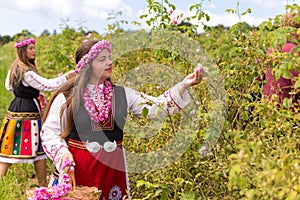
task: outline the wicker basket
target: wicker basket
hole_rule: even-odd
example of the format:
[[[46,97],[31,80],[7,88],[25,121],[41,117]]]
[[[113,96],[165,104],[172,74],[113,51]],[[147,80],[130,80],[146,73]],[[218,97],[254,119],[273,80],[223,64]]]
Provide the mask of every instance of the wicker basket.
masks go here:
[[[68,191],[65,195],[59,197],[63,199],[78,200],[99,200],[101,195],[102,191],[95,187],[81,186],[83,187],[76,186],[74,171],[69,171],[68,167],[64,170],[64,174],[68,175],[70,179],[69,180],[68,185],[72,186],[72,189]],[[55,193],[53,188],[58,186],[54,186],[49,188],[44,187],[38,188],[39,187],[27,189],[26,192],[28,200],[36,200],[35,191],[38,190],[42,190],[47,193],[51,194]],[[63,183],[61,177],[59,183]],[[50,196],[48,200],[52,199]]]

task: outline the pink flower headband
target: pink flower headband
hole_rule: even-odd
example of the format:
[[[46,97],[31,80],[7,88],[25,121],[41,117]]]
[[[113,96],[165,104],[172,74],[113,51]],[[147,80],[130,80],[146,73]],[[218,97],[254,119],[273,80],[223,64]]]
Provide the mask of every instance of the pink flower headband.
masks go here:
[[[22,41],[15,43],[14,47],[16,48],[20,48],[26,46],[30,44],[35,44],[36,40],[33,38],[28,38],[30,39],[26,39]]]
[[[93,61],[97,56],[103,49],[108,49],[111,54],[112,48],[111,43],[109,41],[105,40],[101,40],[92,46],[88,53],[83,56],[80,60],[75,67],[75,72],[78,73],[81,69],[82,68],[87,64]]]

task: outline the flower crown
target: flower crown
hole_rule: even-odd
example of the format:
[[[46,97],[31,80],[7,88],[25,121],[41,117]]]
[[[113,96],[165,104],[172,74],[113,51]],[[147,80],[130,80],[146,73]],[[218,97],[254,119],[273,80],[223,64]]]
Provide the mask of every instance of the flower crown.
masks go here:
[[[15,43],[14,47],[16,48],[20,48],[26,46],[30,44],[35,44],[36,40],[33,38],[28,38],[30,39],[26,39],[22,41]]]
[[[103,49],[108,49],[111,54],[112,48],[111,43],[109,41],[105,40],[101,40],[92,46],[88,53],[83,56],[80,60],[75,67],[75,72],[78,73],[81,69],[82,68],[87,64],[93,61],[97,56]]]

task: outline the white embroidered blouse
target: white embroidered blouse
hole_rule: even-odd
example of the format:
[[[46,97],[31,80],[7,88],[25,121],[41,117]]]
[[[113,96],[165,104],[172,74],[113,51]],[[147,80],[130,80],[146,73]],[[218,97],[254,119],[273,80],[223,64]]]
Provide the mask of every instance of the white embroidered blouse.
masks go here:
[[[146,107],[148,110],[148,117],[151,119],[162,118],[169,114],[173,114],[177,113],[180,109],[186,106],[189,102],[189,95],[186,90],[181,97],[179,91],[181,84],[179,83],[158,97],[153,97],[126,87],[124,88],[126,96],[128,109],[136,116],[141,116],[144,108]],[[52,160],[58,170],[61,172],[61,164],[62,158],[64,154],[69,153],[67,142],[59,136],[63,132],[66,116],[64,112],[61,120],[60,115],[61,106],[66,102],[66,98],[63,94],[59,94],[53,102],[49,111],[48,116],[44,123],[42,127],[41,133],[41,137],[43,145],[44,150],[49,158]],[[88,87],[92,94],[93,94],[94,87],[88,85]],[[97,102],[95,95],[91,95],[93,99]],[[149,101],[153,103],[150,106]],[[164,112],[161,111],[162,107]]]
[[[22,82],[24,86],[30,86],[38,90],[47,92],[56,90],[61,86],[67,81],[66,75],[63,75],[55,78],[49,79],[43,77],[39,75],[33,71],[29,71],[25,73]],[[10,71],[10,69],[7,74],[5,82],[5,86],[8,91],[12,91],[12,87],[9,83]]]
[[[28,71],[24,73],[24,77],[22,81],[22,84],[27,87],[30,86],[40,91],[44,91],[47,92],[56,90],[65,83],[67,82],[67,78],[66,75],[63,75],[55,78],[49,79],[43,77],[33,71]],[[11,85],[9,84],[10,70],[8,70],[8,71],[5,82],[5,89],[12,93],[13,91],[13,89]],[[33,99],[39,111],[40,112],[41,112],[40,108],[38,104],[37,99]]]

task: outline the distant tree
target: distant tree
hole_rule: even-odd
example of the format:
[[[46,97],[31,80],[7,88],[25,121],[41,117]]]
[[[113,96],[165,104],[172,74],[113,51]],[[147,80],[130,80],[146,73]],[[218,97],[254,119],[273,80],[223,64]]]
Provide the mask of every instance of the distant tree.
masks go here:
[[[81,33],[87,36],[92,35],[99,35],[99,33],[97,31],[93,30],[91,31],[83,32],[82,30]]]
[[[218,25],[213,27],[213,29],[222,30],[228,30],[231,28],[229,26],[225,26],[222,24],[218,24]]]
[[[49,36],[50,34],[50,33],[46,28],[41,34],[41,36]]]
[[[7,35],[3,35],[5,36],[0,36],[0,45],[3,45],[10,42],[11,40],[12,42],[12,40],[11,36]]]
[[[57,33],[56,29],[54,29],[53,34],[54,35],[58,34]]]
[[[189,22],[183,21],[177,24],[172,24],[170,29],[173,30],[177,30],[181,32],[182,33],[188,33],[189,36],[196,35],[197,32],[196,27],[196,26]]]
[[[35,35],[30,32],[31,31],[25,30],[24,30],[20,33],[18,33],[14,35],[12,39],[13,41],[17,41],[20,37],[28,37],[33,36]]]
[[[239,32],[245,32],[254,30],[258,30],[258,27],[249,25],[247,22],[240,22],[232,26],[235,27],[236,27]]]
[[[181,21],[183,22],[181,22],[177,25],[177,29],[181,31],[182,33],[187,32],[197,33],[196,32],[196,26],[192,24],[189,22]]]

